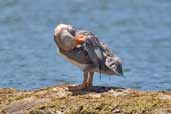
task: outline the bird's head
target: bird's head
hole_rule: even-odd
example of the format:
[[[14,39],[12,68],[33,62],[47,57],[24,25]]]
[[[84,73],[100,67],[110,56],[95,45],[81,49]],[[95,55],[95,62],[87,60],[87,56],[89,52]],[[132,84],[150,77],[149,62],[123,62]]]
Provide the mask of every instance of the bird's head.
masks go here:
[[[54,33],[54,37],[55,41],[60,49],[63,49],[61,50],[67,51],[72,50],[75,46],[76,45],[74,39],[74,35],[76,30],[70,25],[63,24],[59,24],[55,29]]]
[[[70,25],[64,24],[61,24],[57,25],[57,26],[54,31],[54,35],[57,36],[60,34],[61,34],[62,31],[66,31],[71,32],[73,31],[73,27]]]

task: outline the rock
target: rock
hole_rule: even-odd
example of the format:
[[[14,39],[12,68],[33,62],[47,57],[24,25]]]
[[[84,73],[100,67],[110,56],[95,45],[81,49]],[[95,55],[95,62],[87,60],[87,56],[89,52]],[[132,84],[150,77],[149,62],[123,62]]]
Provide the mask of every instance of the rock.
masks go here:
[[[0,113],[5,114],[150,114],[171,114],[171,91],[141,91],[130,89],[119,88],[109,87],[93,87],[88,90],[74,92],[67,90],[67,86],[59,86],[44,88],[38,90],[28,91],[19,91],[15,89],[0,89]]]
[[[50,99],[45,98],[39,99],[41,98],[32,97],[28,97],[30,98],[24,98],[20,100],[14,101],[8,105],[6,107],[4,110],[4,112],[11,114],[14,113],[15,114],[19,114],[26,110],[27,110],[38,105],[40,105],[44,103],[49,101]]]

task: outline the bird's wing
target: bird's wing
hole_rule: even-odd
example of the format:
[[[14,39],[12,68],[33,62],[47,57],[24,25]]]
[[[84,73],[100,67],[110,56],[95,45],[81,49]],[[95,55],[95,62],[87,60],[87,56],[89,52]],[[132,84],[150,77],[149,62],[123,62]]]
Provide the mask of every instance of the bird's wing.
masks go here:
[[[72,50],[63,52],[63,54],[69,58],[70,59],[74,61],[76,61],[80,63],[81,64],[91,64],[92,63],[88,55],[87,56],[87,52],[81,47],[77,48],[75,48]]]
[[[98,67],[100,68],[98,69],[103,69],[103,68],[105,69],[106,67],[111,70],[111,71],[116,72],[118,65],[119,64],[121,63],[120,59],[115,55],[112,52],[109,48],[94,35],[90,32],[84,31],[81,33],[84,34],[86,37],[86,39],[84,43],[83,42],[83,46],[86,51],[87,52],[89,57],[94,64],[95,65]]]
[[[95,34],[94,36],[91,32],[85,31],[80,31],[78,32],[79,36],[80,34],[86,37],[84,43],[82,45],[84,49],[88,54],[88,55],[91,60],[93,64],[100,68],[105,62],[105,58],[103,54],[103,49],[104,51],[103,47],[100,42],[95,36]]]

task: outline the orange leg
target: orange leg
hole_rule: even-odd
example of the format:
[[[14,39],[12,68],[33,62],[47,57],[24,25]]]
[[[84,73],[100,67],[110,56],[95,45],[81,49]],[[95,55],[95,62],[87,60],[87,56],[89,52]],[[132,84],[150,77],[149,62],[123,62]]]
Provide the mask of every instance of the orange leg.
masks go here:
[[[86,84],[87,88],[91,88],[89,87],[93,86],[93,80],[94,72],[88,72],[88,78]]]
[[[74,86],[68,86],[68,89],[71,91],[77,91],[82,90],[87,88],[87,82],[88,76],[88,72],[84,72],[83,75],[84,78],[82,84]]]

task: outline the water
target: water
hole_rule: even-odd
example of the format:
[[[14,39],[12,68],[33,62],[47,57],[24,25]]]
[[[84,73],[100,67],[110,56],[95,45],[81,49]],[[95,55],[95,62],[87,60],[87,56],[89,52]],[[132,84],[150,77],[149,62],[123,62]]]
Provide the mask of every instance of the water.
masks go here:
[[[77,83],[81,83],[82,77],[81,71],[74,66],[64,60],[57,52],[56,46],[53,40],[53,31],[56,25],[60,23],[64,23],[71,24],[79,28],[83,28],[92,31],[116,53],[123,61],[123,65],[126,78],[114,77],[103,75],[101,81],[97,73],[94,80],[94,85],[113,86],[131,88],[146,90],[171,90],[171,31],[171,0],[140,0],[142,1],[133,0],[58,0],[0,0],[0,87],[11,87],[24,90],[33,89],[60,84]]]

